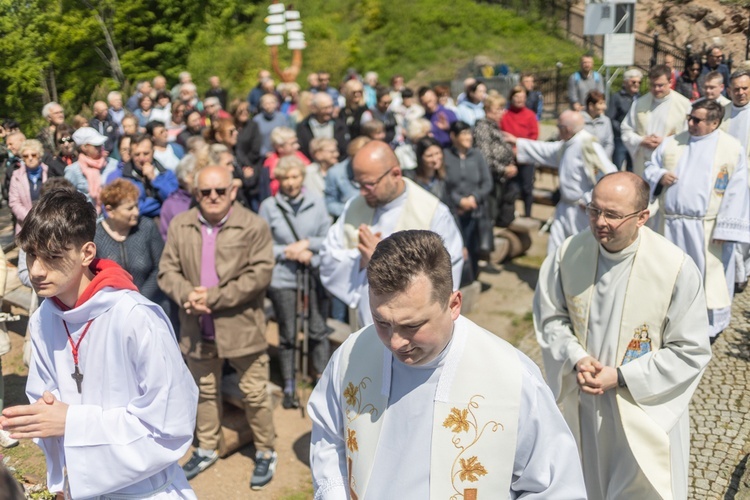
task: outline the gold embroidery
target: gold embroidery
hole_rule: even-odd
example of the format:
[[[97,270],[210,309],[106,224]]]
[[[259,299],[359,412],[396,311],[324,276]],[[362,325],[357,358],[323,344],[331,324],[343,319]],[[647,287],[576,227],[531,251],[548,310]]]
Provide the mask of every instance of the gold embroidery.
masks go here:
[[[372,380],[368,377],[364,377],[356,386],[351,382],[348,383],[343,394],[346,405],[345,412],[347,423],[350,424],[359,418],[363,414],[368,414],[374,417],[378,417],[379,411],[372,403],[367,403],[363,405],[362,396],[363,391]],[[347,424],[347,429],[346,446],[348,450],[347,458],[350,499],[354,500],[358,500],[357,489],[357,481],[353,474],[353,466],[355,454],[358,453],[358,444],[356,430],[349,428]]]
[[[350,452],[354,452],[358,451],[358,445],[356,435],[356,431],[352,429],[347,429],[347,434],[346,445]]]
[[[469,423],[467,419],[468,413],[468,409],[459,410],[456,408],[452,408],[451,413],[445,420],[442,425],[447,428],[453,427],[452,431],[455,433],[464,432],[462,431],[469,432]]]
[[[478,398],[485,399],[480,395],[474,395],[470,399],[465,409],[452,408],[449,414],[443,422],[443,426],[450,429],[454,435],[451,440],[454,446],[460,451],[454,460],[451,470],[451,483],[455,493],[449,498],[452,500],[476,498],[477,488],[464,489],[463,494],[456,486],[456,480],[474,482],[479,481],[479,476],[483,476],[489,473],[476,455],[466,458],[462,457],[481,439],[484,432],[489,428],[491,432],[495,432],[499,429],[504,430],[504,426],[498,422],[490,420],[480,425],[474,411],[479,408],[479,403],[474,400]],[[459,434],[465,433],[470,435],[463,439]],[[471,442],[463,444],[464,439]]]

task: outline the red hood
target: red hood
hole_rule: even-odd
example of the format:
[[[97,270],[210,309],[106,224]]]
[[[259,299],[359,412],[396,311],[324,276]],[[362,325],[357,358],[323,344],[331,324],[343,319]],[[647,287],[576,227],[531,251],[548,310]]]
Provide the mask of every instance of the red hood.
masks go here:
[[[94,275],[93,279],[78,299],[73,308],[79,307],[101,290],[106,287],[122,290],[128,290],[139,291],[132,280],[132,276],[127,272],[118,264],[111,260],[98,258],[93,260],[89,268]],[[52,297],[53,302],[62,310],[65,311],[70,309],[56,297]]]

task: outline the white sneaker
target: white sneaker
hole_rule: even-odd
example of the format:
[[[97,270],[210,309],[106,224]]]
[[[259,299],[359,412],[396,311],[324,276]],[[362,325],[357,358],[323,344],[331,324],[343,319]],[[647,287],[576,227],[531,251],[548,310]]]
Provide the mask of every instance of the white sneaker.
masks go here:
[[[4,430],[0,430],[0,445],[4,448],[11,448],[17,446],[19,443],[19,441],[10,437],[10,433]]]

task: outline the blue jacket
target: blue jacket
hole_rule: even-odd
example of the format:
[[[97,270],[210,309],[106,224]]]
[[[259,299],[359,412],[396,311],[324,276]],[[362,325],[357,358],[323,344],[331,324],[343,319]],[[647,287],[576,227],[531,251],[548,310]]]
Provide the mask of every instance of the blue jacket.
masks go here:
[[[134,184],[140,190],[139,201],[140,216],[152,218],[160,215],[161,205],[168,196],[178,189],[179,186],[178,181],[174,173],[166,169],[154,159],[153,164],[158,173],[154,180],[150,181],[142,176],[140,172],[135,169],[132,161],[122,165],[121,168],[117,168],[107,179],[108,184],[118,178],[125,178]]]
[[[353,186],[351,182],[353,175],[351,163],[351,159],[346,159],[330,168],[326,174],[324,191],[326,208],[332,217],[338,218],[341,214],[347,201],[359,193],[358,189]]]
[[[89,202],[92,202],[88,190],[88,182],[85,177],[78,162],[75,162],[65,167],[64,178],[71,182],[78,191],[86,195]],[[108,183],[112,174],[118,170],[118,161],[111,158],[108,158],[106,163],[101,172],[102,186]]]

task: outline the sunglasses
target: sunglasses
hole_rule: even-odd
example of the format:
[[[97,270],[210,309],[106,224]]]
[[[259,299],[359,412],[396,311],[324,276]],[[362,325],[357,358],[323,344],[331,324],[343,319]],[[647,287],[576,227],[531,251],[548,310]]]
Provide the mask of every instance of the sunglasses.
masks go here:
[[[229,188],[212,188],[208,189],[199,189],[200,194],[204,197],[208,197],[210,196],[212,192],[216,192],[217,196],[221,197],[225,196]]]
[[[25,159],[37,158],[40,156],[36,153],[31,153],[33,154],[24,154],[20,155]]]
[[[57,141],[61,144],[70,143],[74,142],[72,138],[73,137],[66,136],[68,137],[63,137]]]

